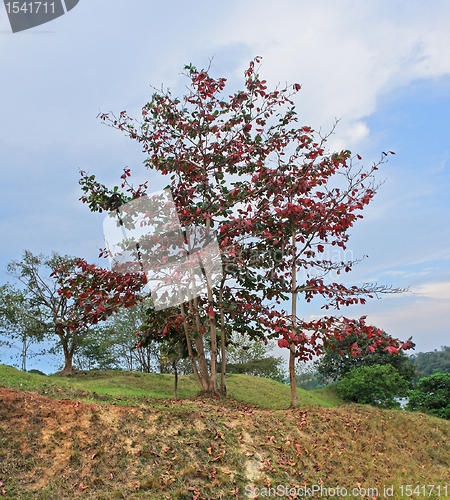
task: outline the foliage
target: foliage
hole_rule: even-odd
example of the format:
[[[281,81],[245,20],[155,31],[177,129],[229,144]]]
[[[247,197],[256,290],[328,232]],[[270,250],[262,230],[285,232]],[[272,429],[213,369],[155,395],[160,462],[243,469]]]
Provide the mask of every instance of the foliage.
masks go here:
[[[437,373],[450,373],[450,347],[446,346],[443,346],[438,350],[423,353],[421,352],[410,356],[411,361],[422,376],[428,376]]]
[[[408,391],[408,382],[404,380],[395,368],[390,365],[382,365],[376,364],[368,366],[360,366],[352,369],[341,378],[336,387],[338,395],[348,402],[352,402],[362,404],[367,404],[384,408],[400,408],[400,403],[394,398],[406,396]]]
[[[71,373],[73,356],[92,325],[105,320],[121,307],[128,307],[141,300],[139,293],[146,278],[138,275],[122,275],[119,282],[117,274],[88,264],[82,259],[66,256],[61,256],[54,252],[51,256],[33,255],[30,251],[25,250],[21,261],[14,261],[7,265],[7,271],[24,285],[23,296],[32,307],[26,308],[26,313],[20,317],[21,329],[26,328],[29,321],[41,325],[47,335],[58,337],[60,346],[64,353],[65,365],[61,373],[63,375]]]
[[[105,325],[95,325],[98,327],[93,327],[88,329],[80,341],[78,346],[74,354],[74,363],[78,370],[91,370],[96,369],[103,370],[116,369],[120,368],[120,363],[115,351],[115,346],[114,341],[111,335],[111,330]]]
[[[322,388],[324,385],[320,376],[314,364],[308,363],[300,363],[295,366],[296,382],[297,386],[302,389],[307,390],[312,390]]]
[[[256,57],[245,72],[245,88],[226,99],[222,96],[226,80],[212,78],[207,70],[198,70],[193,64],[184,67],[191,87],[183,100],[172,97],[169,91],[156,91],[142,110],[142,121],[134,120],[124,111],[119,115],[101,114],[100,119],[138,142],[146,155],[145,166],[170,177],[170,190],[185,235],[194,227],[208,242],[214,234],[220,244],[223,279],[214,286],[206,279],[207,295],[189,300],[162,314],[151,314],[143,340],[149,333],[150,326],[163,337],[172,325],[187,341],[188,350],[195,344],[197,356],[190,349],[189,356],[195,376],[202,390],[217,393],[217,368],[219,340],[222,360],[221,389],[225,393],[225,367],[227,339],[233,331],[247,335],[254,340],[278,338],[280,346],[290,349],[290,378],[293,406],[298,405],[294,361],[304,361],[321,352],[322,340],[342,339],[352,333],[370,338],[374,348],[383,341],[377,330],[365,325],[365,317],[355,320],[330,316],[310,323],[296,316],[296,301],[302,293],[308,302],[317,295],[325,299],[325,309],[364,302],[367,297],[400,290],[371,284],[349,287],[325,280],[330,272],[350,271],[354,262],[332,261],[323,255],[327,246],[345,249],[348,238],[347,230],[361,217],[360,212],[372,199],[376,191],[372,176],[380,164],[374,165],[366,171],[356,165],[349,150],[329,154],[325,150],[326,139],[306,126],[298,126],[292,96],[301,89],[299,84],[269,91],[254,66],[261,61]],[[120,192],[118,185],[110,190],[84,171],[80,182],[84,194],[81,199],[94,211],[118,211],[125,203],[145,196],[146,182],[136,189],[128,183],[131,169],[125,168]],[[160,224],[151,235],[139,242],[139,256],[145,261],[149,256],[167,258],[170,242],[163,238],[166,225]],[[410,347],[391,338],[386,349],[394,351]],[[210,340],[210,370],[207,365],[203,338],[206,333]],[[275,302],[291,301],[291,313],[276,309]],[[185,237],[185,252],[190,252],[190,238]],[[136,252],[136,242],[127,250]],[[351,349],[360,352],[356,341]],[[381,164],[388,154],[383,152]]]
[[[425,378],[421,379],[412,392],[409,397],[407,408],[414,411],[420,411],[434,415],[438,417],[450,420],[450,373],[436,373]]]
[[[40,370],[36,369],[35,369],[28,370],[28,373],[35,374],[43,376],[47,376],[47,374],[46,374]]]
[[[286,374],[283,368],[284,362],[283,358],[276,358],[273,356],[251,360],[244,363],[235,363],[237,364],[229,363],[227,365],[227,372],[231,374],[244,374],[267,378],[280,382],[284,382],[286,378]],[[220,361],[217,366],[221,367]]]
[[[158,345],[149,339],[145,346],[137,349],[138,342],[136,338],[139,334],[140,330],[148,317],[146,310],[152,306],[151,300],[147,298],[143,298],[140,302],[132,306],[121,309],[109,318],[101,328],[102,332],[97,339],[104,339],[109,351],[114,359],[115,366],[128,370],[135,370],[148,373],[158,371],[159,357]],[[96,343],[95,335],[91,342]]]
[[[271,354],[276,344],[272,341],[265,342],[263,341],[251,341],[246,337],[237,333],[233,333],[227,341],[227,372],[231,374],[245,374],[267,378],[280,382],[284,382],[286,376],[284,368],[284,359],[281,357],[276,357]],[[219,371],[221,368],[221,362],[218,363]]]
[[[227,337],[227,363],[231,363],[236,364],[249,362],[255,359],[261,359],[265,357],[270,356],[275,347],[275,341],[252,341],[247,336],[234,332]]]
[[[0,334],[7,340],[0,340],[0,345],[4,345],[11,348],[14,347],[20,349],[21,367],[23,371],[27,371],[27,359],[30,355],[35,356],[43,354],[43,351],[35,352],[31,349],[33,345],[37,344],[43,340],[47,332],[47,325],[40,321],[38,312],[32,300],[21,290],[8,283],[0,287]],[[20,344],[20,347],[16,345],[17,340]]]
[[[376,347],[373,352],[370,348],[372,343],[369,339],[359,338],[354,334],[349,335],[343,341],[335,341],[331,344],[327,344],[323,355],[315,364],[316,369],[324,382],[336,381],[354,368],[359,366],[386,365],[390,365],[394,367],[404,380],[408,380],[411,389],[413,382],[417,377],[416,370],[409,357],[401,349],[396,353],[385,349],[390,343],[391,338],[386,332],[382,331],[384,338],[382,343]],[[360,350],[359,354],[353,356],[352,345],[357,342]],[[415,345],[409,338],[411,349]]]

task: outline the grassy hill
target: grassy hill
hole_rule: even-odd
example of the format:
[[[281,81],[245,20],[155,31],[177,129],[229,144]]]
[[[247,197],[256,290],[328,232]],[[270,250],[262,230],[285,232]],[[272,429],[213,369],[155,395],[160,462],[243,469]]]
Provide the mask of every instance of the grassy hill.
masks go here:
[[[97,372],[65,378],[28,374],[0,365],[0,494],[4,489],[4,498],[48,500],[81,498],[90,499],[251,499],[250,487],[259,488],[260,498],[270,497],[279,498],[302,488],[322,488],[322,492],[312,491],[310,498],[352,498],[352,488],[357,488],[360,498],[383,498],[383,489],[393,486],[391,498],[409,498],[401,485],[426,486],[411,498],[444,498],[450,495],[450,422],[416,413],[394,410],[382,410],[360,405],[343,405],[331,390],[299,391],[301,408],[288,410],[289,388],[270,380],[240,375],[231,375],[227,383],[230,396],[222,399],[198,397],[195,382],[189,377],[180,377],[178,400],[173,399],[173,376],[124,372]],[[427,485],[435,485],[431,495]]]

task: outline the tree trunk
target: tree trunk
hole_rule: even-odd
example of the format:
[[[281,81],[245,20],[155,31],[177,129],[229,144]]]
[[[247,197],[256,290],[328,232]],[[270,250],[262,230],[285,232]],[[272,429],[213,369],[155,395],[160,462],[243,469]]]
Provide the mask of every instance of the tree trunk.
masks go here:
[[[205,355],[203,343],[203,338],[200,334],[194,339],[198,355],[198,359],[199,369],[201,374],[202,386],[202,391],[206,393],[209,389],[209,375]]]
[[[292,333],[295,339],[297,335],[296,310],[297,297],[296,274],[296,248],[295,229],[292,227],[292,250],[293,254],[292,277],[292,314],[291,318],[292,322]],[[295,364],[295,343],[290,343],[289,371],[291,394],[291,407],[298,407],[298,396],[296,383]]]
[[[195,327],[197,331],[197,334],[194,339],[197,351],[198,359],[198,365],[200,377],[200,381],[202,392],[207,392],[209,389],[209,374],[204,351],[202,332],[202,326],[198,308],[198,300],[195,293],[193,298],[190,296],[188,302],[189,306],[189,311],[193,316],[195,320]],[[190,255],[192,251],[190,243],[190,238],[188,238],[188,250],[187,254]],[[190,270],[191,278],[193,275],[193,271],[191,267]]]
[[[214,314],[213,305],[212,285],[208,275],[205,270],[204,265],[200,258],[199,261],[207,286],[208,305],[212,310],[208,312],[209,326],[210,326],[211,346],[211,363],[209,387],[210,392],[216,395],[218,394],[217,377],[217,342],[216,319]],[[210,223],[211,223],[210,219],[206,219],[206,242],[209,242]],[[209,314],[212,311],[212,315]]]
[[[29,346],[27,343],[27,336],[25,335],[23,339],[22,350],[22,371],[26,372],[27,371],[26,366],[27,357],[27,353]]]
[[[225,330],[224,310],[223,301],[223,288],[224,280],[222,280],[220,291],[219,299],[220,303],[220,311],[221,333],[221,389],[220,391],[223,396],[226,396],[227,392],[226,385],[226,363]]]
[[[180,306],[181,308],[181,312],[183,321],[183,325],[187,346],[189,356],[191,364],[193,369],[194,375],[201,388],[203,389],[202,379],[198,371],[196,362],[192,348],[190,339],[189,335],[189,331],[185,314],[184,304],[181,302]]]
[[[290,344],[289,368],[290,385],[291,391],[291,406],[295,408],[298,406],[298,396],[296,383],[295,364],[295,348],[294,344]]]
[[[72,361],[73,363],[73,352],[70,351],[67,346],[64,346],[65,365],[63,369],[59,373],[59,375],[63,376],[72,374],[73,372],[73,366]]]
[[[69,342],[65,334],[63,326],[59,323],[56,327],[56,333],[60,338],[64,353],[65,361],[65,365],[63,369],[59,373],[60,376],[68,375],[73,373],[73,362],[74,348],[70,349],[69,346]]]
[[[175,376],[174,387],[174,396],[176,400],[177,398],[177,393],[178,377],[177,362],[175,359],[172,364]]]

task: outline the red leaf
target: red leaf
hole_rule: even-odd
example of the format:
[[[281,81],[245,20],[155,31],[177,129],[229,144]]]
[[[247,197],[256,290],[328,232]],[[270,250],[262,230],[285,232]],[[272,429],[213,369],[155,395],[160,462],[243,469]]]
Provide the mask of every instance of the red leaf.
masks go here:
[[[278,342],[278,346],[281,348],[285,347],[289,347],[289,342],[285,339],[279,339]]]

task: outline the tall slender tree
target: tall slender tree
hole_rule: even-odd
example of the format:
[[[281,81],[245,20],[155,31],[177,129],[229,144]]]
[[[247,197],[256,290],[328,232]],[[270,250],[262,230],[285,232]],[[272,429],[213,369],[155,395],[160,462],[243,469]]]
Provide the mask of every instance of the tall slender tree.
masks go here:
[[[256,57],[245,72],[245,88],[226,99],[222,96],[226,80],[211,78],[208,70],[198,70],[193,64],[184,67],[191,87],[183,100],[173,98],[170,92],[156,91],[142,110],[142,121],[134,120],[125,113],[99,115],[103,122],[125,133],[140,144],[146,156],[145,166],[171,178],[169,188],[176,206],[177,217],[184,232],[184,250],[191,256],[192,242],[189,236],[199,231],[206,243],[217,237],[221,253],[222,279],[215,283],[203,272],[205,294],[184,300],[152,321],[161,324],[160,334],[164,336],[171,325],[178,324],[187,341],[187,347],[195,345],[197,356],[189,353],[197,379],[203,390],[218,393],[217,364],[219,341],[224,362],[226,358],[226,340],[231,330],[248,334],[256,340],[280,337],[279,345],[290,348],[292,404],[297,405],[294,364],[295,358],[303,360],[320,351],[322,338],[340,338],[350,331],[371,337],[376,345],[378,333],[365,325],[364,318],[355,321],[343,318],[328,317],[316,322],[302,321],[297,314],[297,298],[302,292],[309,301],[313,295],[320,294],[336,307],[365,300],[367,296],[396,290],[374,285],[348,288],[341,284],[325,282],[324,276],[331,270],[350,270],[352,263],[335,263],[315,258],[328,243],[345,249],[346,231],[360,215],[356,214],[373,198],[376,188],[363,185],[377,167],[353,174],[350,151],[325,155],[323,141],[315,142],[311,128],[298,126],[292,95],[300,90],[299,84],[268,92],[266,82],[261,80],[255,69]],[[145,183],[135,190],[128,182],[130,171],[127,167],[123,175],[122,192],[117,186],[110,190],[83,171],[80,183],[85,194],[81,198],[94,211],[116,211],[122,206],[145,195]],[[155,259],[156,254],[166,263],[170,242],[162,240],[156,230],[164,226],[160,223],[151,237],[135,246],[141,259]],[[308,278],[301,284],[299,269],[320,269],[324,274]],[[210,368],[205,362],[203,336],[207,331],[210,339]],[[291,314],[278,310],[274,302],[291,298]],[[343,190],[331,186],[331,181],[343,172],[347,185]],[[222,365],[222,380],[225,385],[225,361]],[[282,258],[277,259],[273,250],[281,251]],[[393,338],[392,350],[401,345]]]

